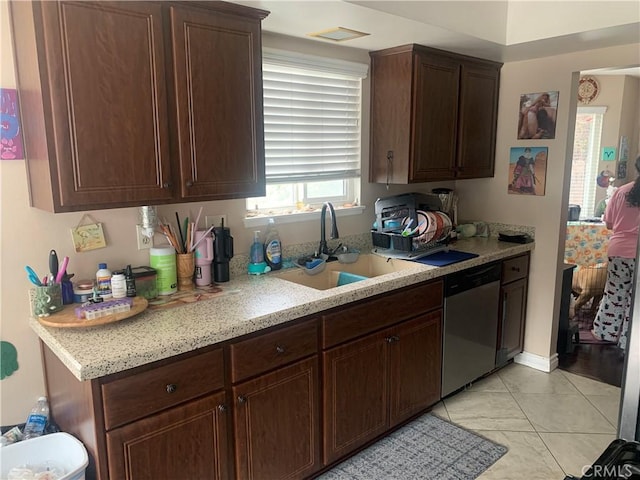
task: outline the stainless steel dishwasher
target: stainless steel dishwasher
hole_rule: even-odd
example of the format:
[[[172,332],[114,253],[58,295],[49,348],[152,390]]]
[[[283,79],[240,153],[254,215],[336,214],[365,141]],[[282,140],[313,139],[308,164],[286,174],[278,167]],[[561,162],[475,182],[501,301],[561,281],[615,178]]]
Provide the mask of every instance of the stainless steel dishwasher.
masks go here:
[[[499,307],[501,263],[497,262],[472,268],[446,276],[445,283],[442,376],[442,398],[494,369],[495,365]]]

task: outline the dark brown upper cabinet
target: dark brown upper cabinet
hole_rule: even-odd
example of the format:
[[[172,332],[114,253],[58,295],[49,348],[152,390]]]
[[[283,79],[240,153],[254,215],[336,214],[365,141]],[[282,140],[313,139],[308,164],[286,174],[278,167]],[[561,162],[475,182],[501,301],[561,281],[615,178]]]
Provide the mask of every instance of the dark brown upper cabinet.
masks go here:
[[[493,176],[500,68],[502,64],[412,44],[369,53],[371,57],[371,126],[370,181],[374,183],[401,184]]]
[[[263,137],[260,22],[268,12],[223,2],[10,2],[17,77],[32,207],[58,212],[244,197],[264,194],[264,142]]]

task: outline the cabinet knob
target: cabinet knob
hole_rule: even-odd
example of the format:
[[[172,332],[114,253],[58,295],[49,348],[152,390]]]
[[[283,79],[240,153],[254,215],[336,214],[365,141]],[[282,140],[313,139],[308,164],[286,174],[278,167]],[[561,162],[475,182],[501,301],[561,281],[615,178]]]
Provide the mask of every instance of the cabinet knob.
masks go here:
[[[279,345],[275,347],[278,354],[282,354],[285,353],[286,350],[284,346]]]
[[[218,411],[221,412],[226,412],[228,408],[225,404],[219,404],[217,407]]]
[[[518,267],[511,267],[511,270],[515,272],[520,272],[520,268]]]
[[[247,400],[246,396],[242,395],[239,395],[237,398],[237,399],[240,404],[243,404],[247,402]]]
[[[186,185],[187,187],[191,187],[193,186],[193,182],[191,180],[187,180],[189,181],[186,181]]]
[[[171,188],[172,184],[169,182],[165,182],[162,184],[162,188]]]
[[[175,392],[177,389],[178,388],[176,384],[167,384],[166,387],[166,392],[170,394]]]

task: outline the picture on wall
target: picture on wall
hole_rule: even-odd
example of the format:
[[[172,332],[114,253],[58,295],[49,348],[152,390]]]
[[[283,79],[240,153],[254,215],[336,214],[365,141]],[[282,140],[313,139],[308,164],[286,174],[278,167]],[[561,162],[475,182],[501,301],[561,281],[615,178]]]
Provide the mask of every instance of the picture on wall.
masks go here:
[[[508,194],[534,195],[541,196],[545,194],[547,159],[548,147],[512,147],[510,151],[509,170],[509,176],[510,182],[508,186]]]
[[[0,160],[7,160],[24,159],[22,137],[20,125],[17,93],[16,89],[10,89],[0,88],[0,122],[1,126],[0,133]]]
[[[519,106],[520,104],[517,139],[555,139],[556,117],[559,91],[548,92],[521,94]]]

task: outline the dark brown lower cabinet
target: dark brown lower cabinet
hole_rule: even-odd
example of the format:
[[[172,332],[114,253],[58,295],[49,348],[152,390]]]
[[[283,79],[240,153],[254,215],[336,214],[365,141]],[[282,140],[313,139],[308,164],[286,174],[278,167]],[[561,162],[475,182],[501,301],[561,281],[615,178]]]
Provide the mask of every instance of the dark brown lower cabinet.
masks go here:
[[[317,355],[307,359],[263,375],[233,387],[235,432],[235,450],[237,478],[242,480],[285,479],[301,479],[309,476],[320,469],[319,376]]]
[[[442,311],[437,310],[323,352],[324,380],[324,461],[329,464],[382,434],[390,428],[440,400],[441,350],[441,335]]]
[[[181,478],[209,480],[229,479],[227,437],[228,421],[224,393],[218,393],[183,405],[113,430],[106,433],[109,462],[109,478],[113,480],[176,479]]]

